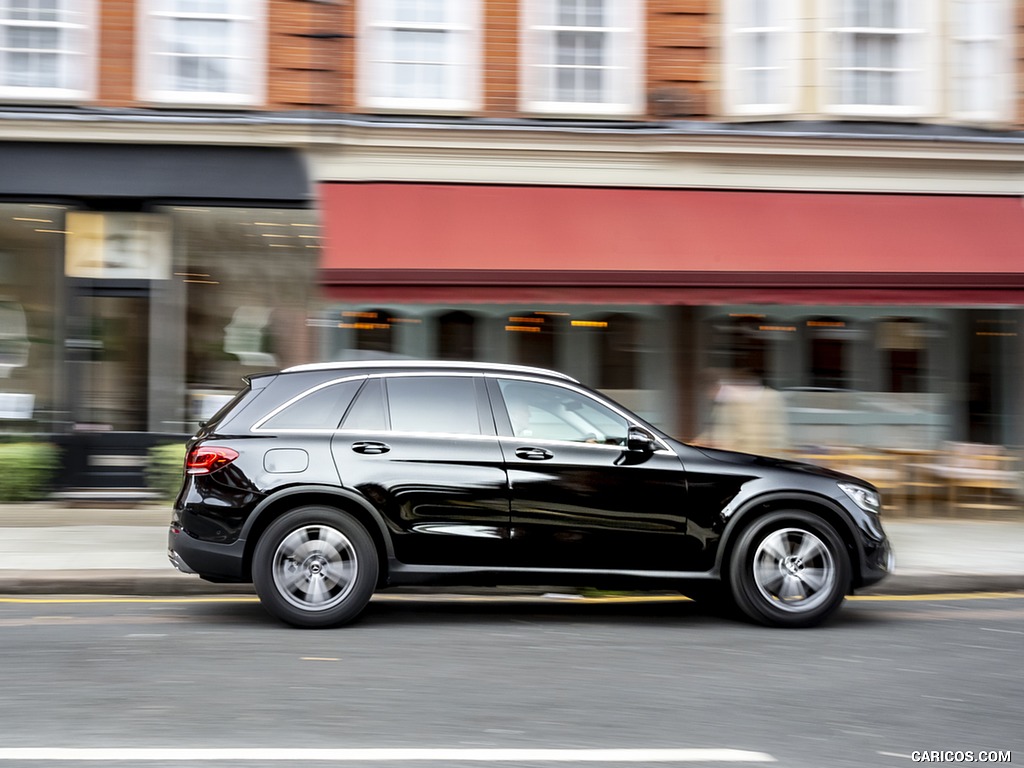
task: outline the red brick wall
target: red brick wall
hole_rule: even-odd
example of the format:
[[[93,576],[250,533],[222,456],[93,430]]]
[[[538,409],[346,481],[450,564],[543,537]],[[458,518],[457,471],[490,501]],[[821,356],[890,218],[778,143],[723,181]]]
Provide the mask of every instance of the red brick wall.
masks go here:
[[[268,27],[268,67],[267,108],[275,110],[301,109],[350,111],[352,107],[354,24],[355,2],[335,3],[313,3],[306,0],[270,0]]]
[[[648,111],[652,116],[685,118],[708,115],[710,111],[709,87],[716,82],[712,58],[717,20],[714,16],[718,3],[713,0],[648,0],[646,12],[646,43]]]
[[[267,40],[268,54],[266,110],[324,110],[344,112],[358,112],[355,90],[358,0],[316,3],[305,0],[268,0]],[[646,38],[645,65],[649,117],[692,118],[714,116],[717,110],[718,54],[717,35],[720,0],[647,0],[645,11]],[[484,0],[483,85],[484,114],[494,117],[519,116],[519,0]],[[97,104],[110,107],[135,106],[136,0],[100,0]],[[1016,1],[1016,126],[1024,125],[1024,0]]]
[[[485,0],[483,57],[484,65],[484,108],[490,116],[513,116],[518,114],[519,64],[519,32],[520,18],[518,0]]]
[[[97,102],[103,106],[128,106],[134,104],[135,80],[135,36],[136,2],[132,0],[103,0],[99,7],[98,38],[96,43],[99,54],[99,65],[97,69]]]

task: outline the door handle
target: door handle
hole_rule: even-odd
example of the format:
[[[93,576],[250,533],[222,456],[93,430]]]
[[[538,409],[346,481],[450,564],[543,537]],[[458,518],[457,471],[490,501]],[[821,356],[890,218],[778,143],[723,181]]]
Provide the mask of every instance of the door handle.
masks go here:
[[[386,453],[390,450],[390,446],[384,443],[369,441],[360,441],[352,444],[351,449],[357,453],[369,455],[376,455]]]
[[[531,460],[545,460],[553,458],[554,454],[546,449],[533,447],[521,447],[515,450],[516,456],[522,459]]]

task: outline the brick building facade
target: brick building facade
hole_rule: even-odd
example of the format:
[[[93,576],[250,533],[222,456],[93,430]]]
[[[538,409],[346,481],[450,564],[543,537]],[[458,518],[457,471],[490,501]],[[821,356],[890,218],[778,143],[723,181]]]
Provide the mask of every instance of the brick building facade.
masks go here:
[[[706,405],[699,372],[742,363],[788,394],[800,443],[832,440],[844,419],[931,445],[950,438],[1024,444],[1024,406],[1012,385],[1024,359],[1016,329],[1024,319],[1024,238],[1015,205],[1024,186],[1023,5],[1019,0],[782,0],[765,4],[729,0],[204,0],[18,0],[0,13],[0,188],[0,291],[7,323],[0,377],[0,431],[53,434],[84,448],[76,483],[133,484],[138,446],[190,430],[247,370],[315,358],[375,354],[464,356],[552,364],[615,392],[656,422],[685,437],[699,432]],[[84,248],[67,220],[74,213],[94,233],[143,230],[151,260],[138,272],[82,271],[68,260]],[[103,336],[135,313],[147,317],[136,338]],[[128,410],[113,403],[115,382],[132,381]],[[827,408],[813,401],[815,388],[836,391]],[[544,333],[509,331],[525,316]]]

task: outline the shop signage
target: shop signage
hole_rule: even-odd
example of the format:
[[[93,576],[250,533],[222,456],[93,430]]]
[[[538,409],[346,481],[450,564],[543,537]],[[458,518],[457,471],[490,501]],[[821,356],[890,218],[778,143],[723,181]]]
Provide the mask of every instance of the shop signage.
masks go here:
[[[32,419],[34,407],[34,395],[29,393],[0,393],[0,419],[27,420]]]
[[[171,226],[168,216],[158,214],[76,212],[66,214],[65,272],[68,277],[114,279],[168,279],[170,274]]]

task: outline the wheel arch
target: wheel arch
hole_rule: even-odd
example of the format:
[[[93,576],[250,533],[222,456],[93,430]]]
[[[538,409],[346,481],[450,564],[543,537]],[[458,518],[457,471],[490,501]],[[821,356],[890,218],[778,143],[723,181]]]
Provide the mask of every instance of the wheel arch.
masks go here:
[[[350,514],[364,527],[374,543],[378,557],[378,585],[386,581],[388,562],[393,559],[393,549],[390,536],[381,515],[365,498],[349,490],[314,486],[300,486],[282,490],[263,500],[249,517],[243,532],[245,543],[242,567],[243,578],[252,580],[252,563],[255,550],[260,537],[272,523],[290,510],[306,506],[325,506],[334,508]]]
[[[797,511],[818,516],[832,527],[843,542],[849,556],[852,578],[849,590],[855,587],[860,574],[863,555],[858,544],[853,522],[841,508],[828,498],[809,493],[791,492],[777,492],[757,497],[747,501],[729,517],[716,558],[715,569],[724,583],[728,578],[728,567],[733,551],[743,532],[758,520],[771,513],[781,511]]]

